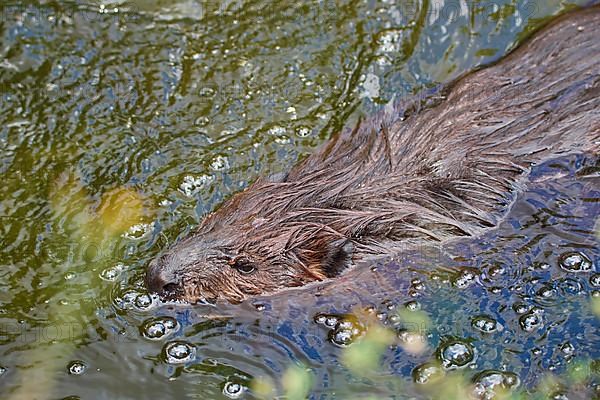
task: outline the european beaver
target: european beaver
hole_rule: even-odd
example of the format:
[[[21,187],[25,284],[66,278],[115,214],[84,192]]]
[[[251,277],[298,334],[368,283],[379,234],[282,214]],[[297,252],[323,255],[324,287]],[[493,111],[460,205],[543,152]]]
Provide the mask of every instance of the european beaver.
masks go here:
[[[317,152],[277,179],[261,179],[227,201],[216,211],[204,219],[198,228],[151,263],[146,278],[149,289],[167,299],[215,302],[219,297],[237,303],[247,297],[334,277],[356,261],[372,256],[394,253],[423,241],[444,241],[456,237],[473,236],[496,225],[509,206],[532,164],[566,152],[598,153],[600,143],[600,6],[562,15],[497,64],[466,75],[442,89],[429,105],[416,100],[397,102],[392,113],[382,114],[336,136]]]

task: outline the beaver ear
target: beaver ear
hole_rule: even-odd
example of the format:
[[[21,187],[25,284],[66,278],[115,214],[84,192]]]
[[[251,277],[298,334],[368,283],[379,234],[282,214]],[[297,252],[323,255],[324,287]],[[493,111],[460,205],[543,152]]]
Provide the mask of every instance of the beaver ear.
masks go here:
[[[328,244],[324,255],[321,261],[322,270],[327,277],[334,277],[340,274],[344,270],[352,265],[352,255],[354,251],[354,245],[350,240],[343,238]]]

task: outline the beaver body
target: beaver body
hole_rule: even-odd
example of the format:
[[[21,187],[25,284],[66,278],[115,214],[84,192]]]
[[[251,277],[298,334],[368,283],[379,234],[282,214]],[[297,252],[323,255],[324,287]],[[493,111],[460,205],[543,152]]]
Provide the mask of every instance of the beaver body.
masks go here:
[[[181,299],[193,302],[223,298],[236,303],[249,296],[267,293],[335,276],[354,263],[372,256],[399,252],[424,241],[442,242],[455,237],[475,236],[496,225],[508,209],[533,164],[573,151],[598,155],[600,147],[600,30],[600,6],[562,15],[539,31],[529,40],[495,65],[470,73],[444,87],[425,104],[417,100],[398,101],[392,109],[337,135],[317,152],[277,179],[260,179],[243,192],[237,194],[204,219],[196,231],[176,244],[151,263],[146,278],[149,289],[168,299]]]

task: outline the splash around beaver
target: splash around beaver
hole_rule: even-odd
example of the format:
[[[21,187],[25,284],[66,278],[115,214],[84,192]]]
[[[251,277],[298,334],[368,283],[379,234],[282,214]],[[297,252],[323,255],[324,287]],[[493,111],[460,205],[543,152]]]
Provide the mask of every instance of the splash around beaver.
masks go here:
[[[255,181],[247,190],[235,195],[202,221],[199,227],[150,263],[146,278],[148,288],[165,299],[213,302],[221,298],[237,303],[248,297],[335,277],[360,260],[397,253],[428,241],[442,242],[455,238],[475,236],[497,225],[524,184],[532,165],[569,152],[598,155],[600,148],[600,29],[600,6],[563,14],[544,27],[498,63],[468,74],[445,86],[426,102],[417,99],[397,101],[393,108],[342,132],[283,176]]]

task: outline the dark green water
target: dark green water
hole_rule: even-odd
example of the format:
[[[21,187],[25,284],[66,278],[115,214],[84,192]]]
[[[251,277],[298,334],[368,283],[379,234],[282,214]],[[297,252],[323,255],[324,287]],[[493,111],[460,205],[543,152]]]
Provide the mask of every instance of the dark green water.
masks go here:
[[[567,375],[570,366],[600,358],[600,325],[591,310],[591,298],[599,295],[600,278],[594,273],[600,254],[594,231],[600,196],[594,161],[569,158],[539,171],[551,175],[558,169],[566,177],[540,181],[521,198],[502,228],[479,241],[429,256],[414,254],[380,269],[384,282],[365,267],[361,277],[365,289],[346,280],[260,301],[260,312],[250,303],[221,310],[196,307],[160,307],[144,293],[143,274],[148,261],[231,194],[258,177],[283,170],[360,115],[368,115],[399,96],[412,94],[501,57],[540,22],[577,4],[573,2],[366,1],[362,2],[173,2],[156,0],[132,2],[1,2],[0,7],[0,365],[0,397],[10,399],[56,399],[79,395],[81,399],[221,398],[233,382],[248,388],[253,377],[279,384],[286,368],[299,362],[311,370],[314,398],[378,398],[445,395],[421,391],[411,382],[414,368],[432,359],[452,336],[475,346],[477,358],[457,374],[468,379],[486,368],[511,371],[519,376],[522,388],[543,386],[550,374]],[[341,362],[344,351],[328,341],[328,330],[313,321],[318,313],[356,314],[356,308],[373,307],[384,321],[411,299],[429,316],[425,350],[414,356],[398,347],[388,349],[376,377],[358,377]],[[587,381],[578,385],[552,383],[546,394],[574,391],[570,398],[589,398],[597,386]],[[557,267],[568,252],[586,255],[593,264],[590,271],[573,273]],[[482,334],[471,326],[478,315],[485,315],[504,326],[499,334]],[[175,362],[165,354],[176,340],[195,350],[188,362]],[[175,320],[174,328],[152,340],[147,337],[157,317],[163,329],[166,316]],[[544,313],[542,325],[528,326]],[[241,398],[251,398],[253,393],[243,389]]]

